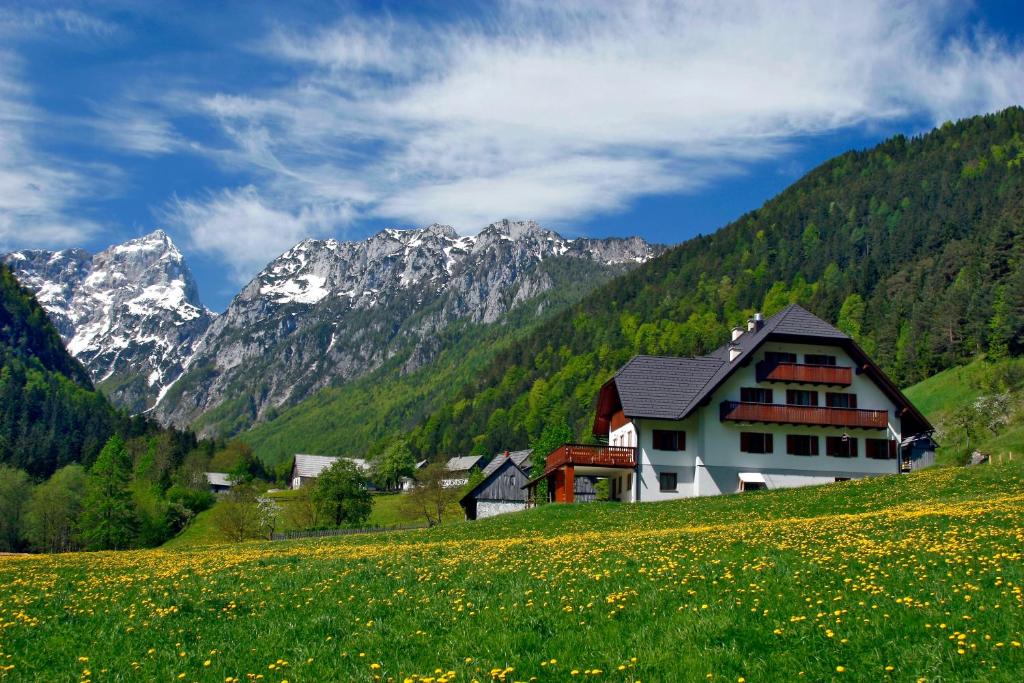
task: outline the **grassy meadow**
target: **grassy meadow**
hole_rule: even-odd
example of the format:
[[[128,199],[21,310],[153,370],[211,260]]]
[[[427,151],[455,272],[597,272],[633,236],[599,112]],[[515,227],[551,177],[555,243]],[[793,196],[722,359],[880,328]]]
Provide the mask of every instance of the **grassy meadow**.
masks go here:
[[[554,506],[471,524],[455,524],[431,530],[286,543],[251,543],[195,549],[0,557],[0,680],[350,681],[597,680],[623,681],[896,680],[1018,680],[1024,664],[1024,467],[1012,465],[929,469],[919,473],[817,487],[632,506],[609,504]]]

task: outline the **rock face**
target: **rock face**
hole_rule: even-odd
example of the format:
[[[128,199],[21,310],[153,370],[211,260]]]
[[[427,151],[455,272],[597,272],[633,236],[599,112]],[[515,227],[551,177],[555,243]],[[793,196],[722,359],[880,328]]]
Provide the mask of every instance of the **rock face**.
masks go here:
[[[93,255],[78,249],[51,251],[30,250],[10,253],[2,257],[24,286],[32,290],[56,326],[71,354],[85,365],[98,385],[117,403],[135,412],[145,411],[179,377],[196,341],[203,335],[213,317],[199,302],[197,287],[181,253],[163,231],[158,231]]]
[[[147,410],[163,423],[197,427],[201,435],[232,434],[325,386],[356,378],[397,357],[404,373],[430,362],[439,350],[438,333],[454,322],[493,323],[517,306],[534,305],[539,313],[559,291],[582,291],[661,252],[640,238],[567,239],[534,223],[505,220],[488,226],[475,236],[459,236],[451,226],[436,225],[412,230],[387,229],[361,242],[306,239],[273,261],[234,298],[226,312],[218,317],[201,306],[194,281],[182,256],[162,230],[93,255],[81,250],[14,252],[3,256],[21,282],[34,291],[61,333],[70,352],[86,365],[99,385],[116,402],[136,412]]]
[[[487,226],[477,236],[461,237],[449,226],[436,225],[414,230],[385,230],[361,242],[305,240],[271,263],[243,289],[200,341],[187,371],[155,409],[154,414],[165,423],[197,426],[201,434],[228,434],[308,396],[321,387],[359,377],[397,356],[405,373],[427,363],[437,354],[437,333],[456,320],[491,324],[513,308],[536,300],[542,306],[542,295],[560,287],[581,287],[580,281],[599,282],[661,252],[641,239],[568,240],[532,222],[504,221]]]

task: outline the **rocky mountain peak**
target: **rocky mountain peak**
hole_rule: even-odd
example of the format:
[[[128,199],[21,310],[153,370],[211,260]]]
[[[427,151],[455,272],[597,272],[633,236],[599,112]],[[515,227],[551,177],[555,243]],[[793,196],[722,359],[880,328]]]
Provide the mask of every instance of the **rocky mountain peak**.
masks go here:
[[[201,305],[195,281],[180,251],[164,231],[159,230],[93,254],[80,250],[15,252],[2,257],[21,282],[33,290],[58,328],[69,351],[84,364],[98,383],[109,383],[113,399],[137,412],[147,409],[180,374],[191,353],[194,344],[208,326],[213,315]]]

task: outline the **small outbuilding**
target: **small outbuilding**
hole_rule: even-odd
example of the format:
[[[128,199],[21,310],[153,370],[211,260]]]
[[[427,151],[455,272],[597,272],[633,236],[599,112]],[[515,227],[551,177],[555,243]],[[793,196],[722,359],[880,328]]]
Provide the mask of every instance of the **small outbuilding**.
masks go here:
[[[292,489],[297,489],[313,484],[323,471],[329,468],[336,462],[343,459],[353,462],[362,473],[367,474],[371,471],[371,464],[364,459],[356,458],[348,458],[336,456],[325,456],[305,454],[296,454],[293,459],[293,464],[290,477],[290,484]],[[368,488],[374,488],[371,483]]]
[[[451,457],[445,465],[446,474],[441,484],[446,488],[456,488],[467,484],[472,472],[482,468],[483,456],[475,456]]]
[[[204,472],[206,479],[211,492],[218,494],[230,491],[232,484],[229,474],[218,472]]]
[[[518,451],[515,460],[509,452],[494,458],[484,471],[484,479],[459,501],[468,520],[474,520],[525,509],[527,505],[527,494],[524,487],[529,480],[529,459],[530,451]]]

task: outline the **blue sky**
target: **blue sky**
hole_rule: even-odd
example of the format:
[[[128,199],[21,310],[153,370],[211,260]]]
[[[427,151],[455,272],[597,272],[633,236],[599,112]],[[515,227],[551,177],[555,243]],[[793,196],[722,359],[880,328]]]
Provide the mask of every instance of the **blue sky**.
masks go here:
[[[304,237],[362,238],[385,226],[414,227],[440,221],[469,234],[500,218],[533,218],[568,235],[640,235],[669,244],[713,230],[769,198],[815,165],[847,149],[867,147],[897,132],[916,134],[948,120],[1024,103],[1024,18],[1017,2],[715,2],[511,2],[161,3],[0,3],[0,249],[83,247],[94,251],[163,226],[183,250],[198,278],[204,303],[218,311],[268,261]]]

